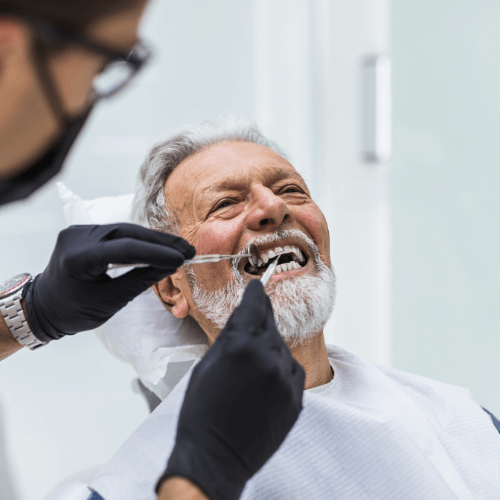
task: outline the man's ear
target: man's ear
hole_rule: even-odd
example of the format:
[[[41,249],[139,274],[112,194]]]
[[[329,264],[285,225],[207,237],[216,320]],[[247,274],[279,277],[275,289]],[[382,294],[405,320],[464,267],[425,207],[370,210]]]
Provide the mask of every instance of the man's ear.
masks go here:
[[[168,276],[152,286],[156,294],[165,307],[177,318],[184,318],[189,314],[190,306],[181,290],[175,286],[170,276]]]

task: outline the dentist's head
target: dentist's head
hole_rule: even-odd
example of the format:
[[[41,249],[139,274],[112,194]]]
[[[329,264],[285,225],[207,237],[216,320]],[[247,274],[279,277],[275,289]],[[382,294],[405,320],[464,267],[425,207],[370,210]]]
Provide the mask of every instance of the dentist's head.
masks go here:
[[[0,0],[0,205],[25,198],[55,175],[61,168],[66,156],[98,99],[111,96],[126,85],[147,59],[148,51],[138,40],[138,25],[148,0]]]

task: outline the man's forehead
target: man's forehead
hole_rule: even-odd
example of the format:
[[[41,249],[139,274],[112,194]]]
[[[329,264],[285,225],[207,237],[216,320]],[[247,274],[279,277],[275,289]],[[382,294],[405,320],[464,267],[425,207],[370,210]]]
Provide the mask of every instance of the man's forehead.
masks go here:
[[[167,182],[173,190],[182,185],[198,197],[202,197],[225,190],[232,190],[241,188],[254,180],[262,179],[267,182],[275,182],[285,178],[294,178],[303,182],[302,178],[290,163],[273,150],[257,144],[241,141],[228,141],[213,145],[186,159],[176,168]]]
[[[201,198],[202,198],[213,193],[216,194],[223,191],[243,189],[254,177],[260,177],[262,173],[258,167],[249,171],[239,171],[235,166],[234,176],[229,176],[214,184],[208,182],[206,187],[201,187],[199,192]],[[288,178],[294,178],[303,181],[302,177],[300,175],[293,167],[287,168],[283,168],[278,166],[268,165],[266,170],[267,176],[269,181],[274,182]]]

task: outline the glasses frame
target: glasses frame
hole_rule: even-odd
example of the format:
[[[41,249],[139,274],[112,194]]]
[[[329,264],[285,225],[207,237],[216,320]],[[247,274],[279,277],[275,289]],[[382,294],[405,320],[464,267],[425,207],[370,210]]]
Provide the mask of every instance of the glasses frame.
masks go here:
[[[132,70],[130,75],[127,80],[111,91],[106,93],[99,93],[94,90],[94,102],[103,99],[113,97],[129,84],[150,59],[152,55],[152,51],[147,43],[140,39],[136,43],[130,50],[124,51],[106,46],[60,28],[42,19],[23,15],[23,19],[34,29],[36,37],[47,48],[52,48],[57,49],[69,46],[77,46],[106,57],[107,60],[100,72],[101,73],[109,66],[115,63],[126,63]]]

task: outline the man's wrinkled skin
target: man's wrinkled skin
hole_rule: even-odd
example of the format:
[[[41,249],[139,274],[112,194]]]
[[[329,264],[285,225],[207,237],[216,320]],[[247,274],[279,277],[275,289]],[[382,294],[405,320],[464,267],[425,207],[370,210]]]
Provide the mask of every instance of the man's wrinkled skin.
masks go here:
[[[179,165],[168,178],[164,188],[165,197],[177,217],[180,235],[196,247],[198,255],[212,253],[235,254],[243,250],[251,239],[285,229],[297,229],[303,232],[317,244],[323,262],[330,265],[329,233],[326,221],[321,211],[312,199],[304,181],[291,164],[275,152],[263,146],[243,141],[229,141],[215,144],[188,158]],[[219,330],[201,314],[194,303],[184,270],[180,268],[175,274],[161,281],[155,289],[164,303],[172,304],[171,313],[180,318],[191,315],[204,330],[211,346],[219,334]],[[292,354],[306,371],[305,389],[328,383],[332,378],[332,371],[328,360],[323,333],[319,332],[310,342],[291,349]],[[230,261],[224,261],[219,263],[198,266],[196,272],[200,287],[210,291],[223,288],[231,278]],[[292,271],[297,276],[311,271],[312,261],[306,267]],[[269,283],[285,278],[274,274]]]

